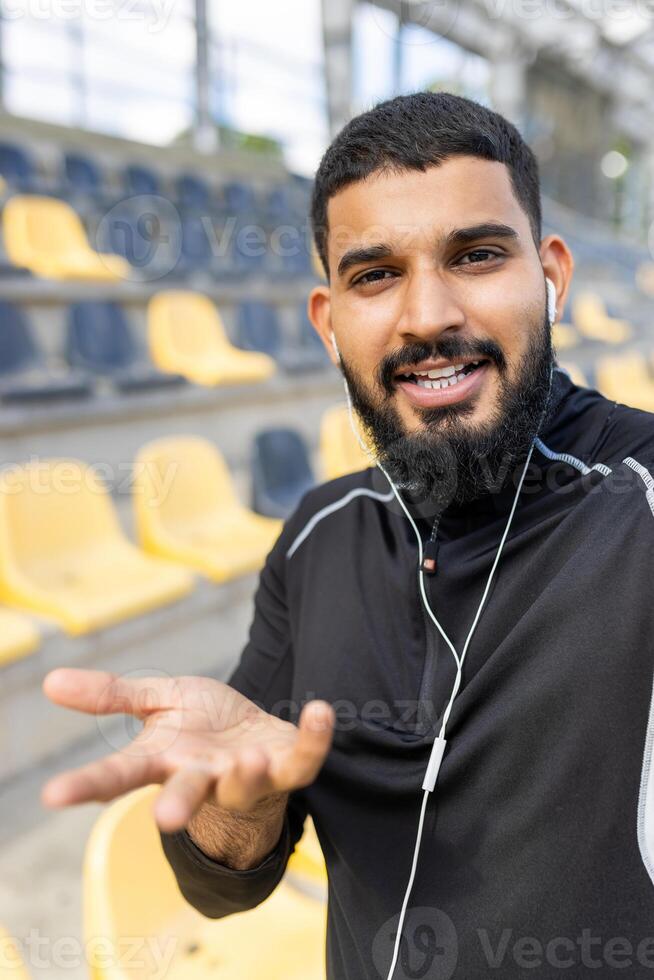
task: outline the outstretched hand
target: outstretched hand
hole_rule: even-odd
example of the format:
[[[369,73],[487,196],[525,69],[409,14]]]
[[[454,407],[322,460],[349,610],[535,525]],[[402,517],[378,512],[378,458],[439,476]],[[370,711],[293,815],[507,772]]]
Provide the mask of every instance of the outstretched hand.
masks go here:
[[[43,693],[56,704],[94,715],[127,713],[143,721],[143,728],[129,745],[100,759],[52,777],[42,789],[41,800],[47,807],[62,807],[89,801],[108,801],[138,787],[154,783],[164,784],[155,804],[154,815],[159,828],[167,833],[183,828],[206,801],[231,810],[251,811],[265,798],[306,786],[315,780],[331,747],[335,718],[333,708],[325,701],[310,701],[302,709],[297,726],[267,713],[228,685],[210,678],[193,676],[126,678],[100,670],[59,668],[48,673],[43,682]]]

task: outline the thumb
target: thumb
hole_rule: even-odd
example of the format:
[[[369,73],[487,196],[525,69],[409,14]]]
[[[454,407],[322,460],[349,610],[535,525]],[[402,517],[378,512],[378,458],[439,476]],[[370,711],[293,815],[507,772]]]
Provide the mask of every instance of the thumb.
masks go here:
[[[298,734],[292,754],[292,763],[296,782],[305,784],[314,780],[332,744],[335,722],[335,711],[329,703],[319,700],[306,703],[301,712],[298,727]]]

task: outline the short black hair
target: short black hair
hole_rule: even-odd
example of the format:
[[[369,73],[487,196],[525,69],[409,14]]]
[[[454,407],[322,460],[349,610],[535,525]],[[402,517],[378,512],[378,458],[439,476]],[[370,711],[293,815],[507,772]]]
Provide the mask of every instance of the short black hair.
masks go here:
[[[515,126],[500,114],[470,99],[450,93],[421,91],[382,102],[347,123],[325,152],[317,171],[312,192],[311,219],[316,248],[325,270],[329,276],[327,253],[327,208],[330,198],[347,186],[379,172],[424,171],[454,155],[471,155],[506,164],[516,198],[527,215],[536,247],[540,244],[542,233],[542,216],[539,173],[537,160]]]

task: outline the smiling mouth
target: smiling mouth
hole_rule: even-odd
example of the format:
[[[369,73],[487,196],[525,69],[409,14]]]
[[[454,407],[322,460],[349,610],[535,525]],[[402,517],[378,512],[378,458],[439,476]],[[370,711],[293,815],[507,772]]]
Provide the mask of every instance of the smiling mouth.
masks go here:
[[[487,363],[487,359],[479,359],[464,366],[457,364],[447,368],[434,370],[426,372],[408,373],[402,373],[395,376],[395,381],[408,382],[415,384],[420,387],[436,390],[454,387],[462,380]]]

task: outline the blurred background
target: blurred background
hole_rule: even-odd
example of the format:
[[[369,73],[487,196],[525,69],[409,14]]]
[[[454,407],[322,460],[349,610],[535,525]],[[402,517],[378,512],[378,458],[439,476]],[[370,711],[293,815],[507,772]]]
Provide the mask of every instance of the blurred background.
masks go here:
[[[146,824],[132,830],[127,853],[115,840],[131,813],[91,804],[63,812],[46,812],[38,798],[46,777],[123,746],[139,730],[125,717],[96,719],[55,708],[40,692],[44,673],[59,665],[101,668],[131,676],[203,673],[225,680],[245,643],[258,571],[285,518],[311,485],[368,465],[346,422],[340,381],[306,317],[306,297],[321,273],[312,251],[308,212],[313,173],[329,140],[351,116],[392,95],[426,88],[464,94],[503,113],[518,125],[540,161],[546,233],[562,233],[577,260],[572,294],[553,336],[559,363],[574,380],[636,407],[654,411],[654,351],[649,314],[654,290],[654,132],[651,103],[654,80],[654,23],[646,2],[588,3],[580,0],[440,0],[435,2],[323,0],[0,0],[0,976],[19,976],[18,952],[30,977],[226,977],[208,957],[218,924],[186,918]],[[302,916],[291,902],[223,939],[236,961],[234,977],[320,976],[282,960],[243,966],[244,936],[265,936],[271,920],[293,951],[323,926],[324,875],[309,843],[296,879],[304,883]],[[86,943],[92,928],[106,935],[174,936],[178,943],[166,970],[89,966]],[[291,920],[307,926],[289,939],[283,931]],[[115,910],[132,910],[126,925]]]

